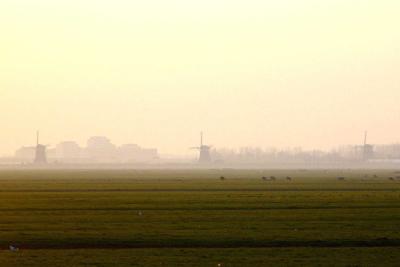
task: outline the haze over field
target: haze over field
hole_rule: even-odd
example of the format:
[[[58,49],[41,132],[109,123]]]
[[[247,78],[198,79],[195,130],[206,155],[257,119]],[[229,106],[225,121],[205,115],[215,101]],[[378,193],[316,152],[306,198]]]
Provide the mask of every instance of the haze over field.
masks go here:
[[[107,135],[118,145],[133,141],[147,147],[158,147],[161,153],[191,154],[187,148],[198,144],[198,132],[203,129],[206,133],[206,143],[221,147],[260,146],[329,148],[340,144],[361,143],[363,131],[369,129],[371,143],[390,143],[400,141],[400,88],[399,77],[400,63],[399,0],[325,0],[239,1],[217,0],[190,1],[178,0],[120,1],[80,0],[0,0],[0,119],[2,126],[0,133],[0,155],[10,154],[21,145],[35,144],[35,129],[41,129],[43,143],[53,144],[60,140],[76,140],[83,145],[91,135]]]

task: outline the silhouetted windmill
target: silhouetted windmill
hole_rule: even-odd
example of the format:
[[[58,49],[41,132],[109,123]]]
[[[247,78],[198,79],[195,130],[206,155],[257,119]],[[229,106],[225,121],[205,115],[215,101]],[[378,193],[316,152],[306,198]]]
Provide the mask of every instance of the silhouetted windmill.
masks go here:
[[[46,146],[39,143],[39,131],[37,131],[37,142],[36,146],[35,155],[34,163],[37,164],[46,164],[47,162],[46,150]]]
[[[198,162],[204,164],[209,163],[211,162],[211,158],[210,151],[211,146],[205,145],[203,143],[203,132],[201,132],[200,135],[200,146],[198,147],[193,147],[190,149],[195,149],[200,151],[199,158]]]
[[[363,160],[366,161],[367,161],[372,158],[374,153],[373,148],[373,146],[367,143],[367,136],[368,132],[366,130],[365,132],[364,137],[363,152],[362,150],[363,156]]]

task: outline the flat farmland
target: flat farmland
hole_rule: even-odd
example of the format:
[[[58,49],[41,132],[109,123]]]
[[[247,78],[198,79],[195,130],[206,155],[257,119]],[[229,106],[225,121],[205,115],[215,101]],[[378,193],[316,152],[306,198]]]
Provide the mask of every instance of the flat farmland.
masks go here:
[[[400,259],[400,186],[399,171],[391,170],[249,170],[213,169],[205,170],[0,170],[0,266],[219,266],[272,266],[321,265],[325,266],[380,265],[397,266]],[[19,247],[19,252],[8,251],[9,244]],[[262,180],[273,176],[277,180]]]

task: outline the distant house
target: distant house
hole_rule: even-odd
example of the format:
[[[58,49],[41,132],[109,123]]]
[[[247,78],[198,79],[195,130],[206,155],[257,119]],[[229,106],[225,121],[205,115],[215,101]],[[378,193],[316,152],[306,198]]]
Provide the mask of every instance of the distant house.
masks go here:
[[[118,151],[117,156],[118,154],[118,159],[122,162],[141,162],[150,161],[156,159],[158,159],[158,153],[157,149],[148,149],[142,148],[136,144],[125,144],[118,147]]]
[[[36,149],[36,147],[32,146],[26,146],[19,148],[15,153],[15,158],[19,161],[23,163],[32,163],[35,157]]]
[[[116,147],[107,137],[99,136],[94,136],[96,137],[91,137],[87,142],[86,155],[92,160],[96,162],[112,162],[116,161],[117,148]]]
[[[72,141],[66,141],[58,144],[55,149],[56,151],[56,157],[59,159],[68,159],[66,160],[78,159],[82,157],[82,149],[76,142]]]

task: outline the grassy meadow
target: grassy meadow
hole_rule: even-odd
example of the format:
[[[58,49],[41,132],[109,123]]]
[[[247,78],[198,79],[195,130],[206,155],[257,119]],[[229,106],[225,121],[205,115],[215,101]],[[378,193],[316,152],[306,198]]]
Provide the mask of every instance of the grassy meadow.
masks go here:
[[[400,172],[391,170],[250,170],[217,169],[211,170],[0,170],[0,266],[313,266],[398,266],[400,258]],[[20,249],[17,253],[8,250],[10,243]],[[261,179],[273,176],[277,180]]]

